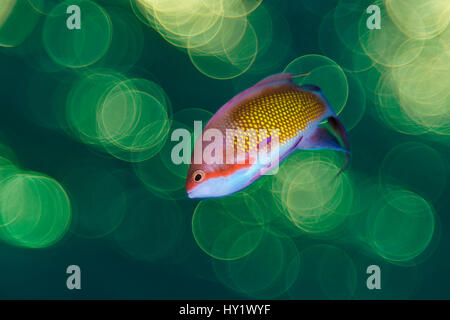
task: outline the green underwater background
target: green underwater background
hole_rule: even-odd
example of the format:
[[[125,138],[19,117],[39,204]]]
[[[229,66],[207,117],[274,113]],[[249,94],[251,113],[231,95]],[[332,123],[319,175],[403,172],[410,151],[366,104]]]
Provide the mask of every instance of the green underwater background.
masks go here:
[[[450,299],[450,191],[449,187],[450,129],[450,2],[446,0],[183,0],[2,0],[0,15],[0,299],[415,299]],[[185,189],[186,165],[175,165],[171,159],[173,129],[184,128],[192,132],[195,119],[205,122],[230,98],[267,76],[284,71],[309,75],[295,79],[300,84],[314,84],[321,88],[348,131],[352,154],[350,168],[333,180],[344,161],[341,153],[330,151],[297,151],[281,164],[278,174],[265,176],[235,195],[218,199],[188,199]],[[81,269],[81,290],[67,290],[67,266],[78,265]],[[369,265],[381,267],[381,290],[369,290],[366,284]],[[81,11],[81,29],[69,29],[67,7],[77,5]],[[376,11],[380,7],[380,29],[370,29],[368,20]]]

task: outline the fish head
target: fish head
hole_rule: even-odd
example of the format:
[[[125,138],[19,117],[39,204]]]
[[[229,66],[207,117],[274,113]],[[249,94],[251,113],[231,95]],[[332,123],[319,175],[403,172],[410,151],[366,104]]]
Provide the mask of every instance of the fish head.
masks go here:
[[[186,179],[186,190],[188,194],[189,198],[197,198],[196,193],[204,194],[208,194],[208,188],[210,188],[207,182],[209,178],[209,173],[206,169],[204,165],[200,164],[192,164],[189,166],[188,173]]]
[[[197,140],[194,146],[189,167],[186,178],[186,190],[189,198],[209,198],[226,196],[241,190],[249,184],[247,171],[251,165],[249,161],[242,164],[237,162],[238,153],[234,148],[232,144],[227,144],[227,139],[226,128],[219,122],[220,118],[216,114],[205,127],[202,133]],[[205,151],[210,148],[216,145],[215,151],[211,153]],[[228,153],[233,155],[232,161],[228,161]],[[209,137],[208,134],[213,134],[214,138]],[[216,159],[212,154],[219,157]]]

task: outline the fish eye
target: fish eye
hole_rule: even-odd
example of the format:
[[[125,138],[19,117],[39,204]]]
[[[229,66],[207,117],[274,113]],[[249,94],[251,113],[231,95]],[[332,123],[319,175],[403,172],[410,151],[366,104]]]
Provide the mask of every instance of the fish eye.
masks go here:
[[[201,182],[204,178],[205,177],[205,173],[201,170],[197,170],[193,173],[192,177],[193,181],[197,183]]]

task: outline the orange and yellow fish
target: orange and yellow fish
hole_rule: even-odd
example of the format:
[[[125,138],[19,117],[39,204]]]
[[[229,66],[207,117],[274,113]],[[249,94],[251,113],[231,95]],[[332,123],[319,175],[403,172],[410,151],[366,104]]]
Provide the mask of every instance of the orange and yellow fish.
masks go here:
[[[300,149],[331,149],[345,152],[348,160],[349,154],[349,146],[345,128],[337,117],[320,88],[313,85],[297,85],[292,80],[293,76],[289,73],[281,73],[266,78],[236,96],[218,110],[205,127],[195,144],[186,181],[186,190],[190,198],[222,197],[236,192],[246,187],[261,176],[271,170],[294,151]],[[199,161],[197,156],[201,150],[211,150],[211,144],[220,145],[212,152],[214,161],[205,158]],[[273,161],[258,161],[258,157],[263,149]],[[324,120],[328,120],[330,130],[320,125]],[[217,133],[215,141],[211,138],[211,132]],[[218,137],[223,137],[222,141],[216,141]]]

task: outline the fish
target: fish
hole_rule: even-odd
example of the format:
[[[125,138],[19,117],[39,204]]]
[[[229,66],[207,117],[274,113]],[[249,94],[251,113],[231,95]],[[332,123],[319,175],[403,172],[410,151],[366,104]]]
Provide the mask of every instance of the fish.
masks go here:
[[[298,85],[292,80],[295,76],[290,73],[279,73],[263,79],[253,86],[238,94],[221,107],[208,122],[195,143],[186,179],[186,190],[189,198],[214,198],[228,196],[247,187],[263,175],[271,171],[296,150],[312,150],[327,149],[345,152],[346,160],[341,172],[347,167],[350,157],[350,149],[347,133],[344,126],[333,110],[323,92],[318,86],[310,84]],[[206,132],[222,133],[222,141],[214,141],[215,145],[224,146],[216,153],[223,153],[219,158],[226,159],[230,152],[232,161],[212,162],[205,159],[198,160],[197,155],[213,143],[212,137],[206,138]],[[271,156],[276,155],[272,162],[254,160],[262,148]],[[230,138],[227,134],[231,129],[239,134]],[[238,135],[246,132],[252,132],[242,139]]]

